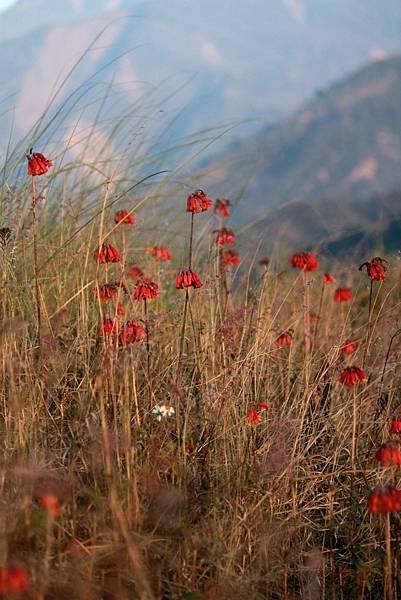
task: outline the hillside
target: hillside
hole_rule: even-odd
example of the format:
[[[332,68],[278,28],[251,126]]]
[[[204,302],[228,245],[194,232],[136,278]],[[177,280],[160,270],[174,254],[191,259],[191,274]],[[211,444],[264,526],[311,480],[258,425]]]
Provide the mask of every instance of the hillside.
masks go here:
[[[395,57],[368,66],[345,80],[336,84],[320,94],[295,115],[276,126],[265,128],[257,135],[231,148],[221,159],[207,165],[207,175],[214,177],[216,193],[224,192],[239,201],[235,211],[236,224],[244,224],[252,217],[264,215],[269,223],[280,223],[282,230],[286,222],[287,237],[298,237],[296,229],[311,233],[316,227],[316,219],[323,228],[322,223],[330,221],[332,226],[339,226],[338,214],[344,213],[344,224],[348,221],[348,200],[388,193],[401,187],[401,57]],[[271,210],[278,207],[280,211],[271,213]]]
[[[144,95],[157,93],[165,114],[160,115],[156,106],[151,120],[162,130],[178,111],[183,111],[171,134],[176,137],[205,128],[236,120],[255,119],[254,132],[262,124],[276,122],[296,109],[319,89],[346,75],[371,59],[376,59],[401,50],[401,6],[397,0],[386,0],[384,11],[382,0],[338,0],[334,6],[327,0],[286,0],[266,3],[261,0],[237,3],[233,12],[227,2],[172,0],[167,3],[163,0],[60,0],[50,3],[44,0],[20,0],[14,7],[0,14],[0,82],[1,86],[0,149],[12,129],[15,140],[26,133],[45,108],[55,88],[102,28],[109,27],[76,69],[60,96],[60,102],[75,88],[91,77],[91,95],[80,102],[66,129],[66,138],[84,111],[83,127],[88,125],[96,113],[94,99],[104,95],[109,81],[113,80],[113,99],[104,110],[106,120],[120,114]],[[252,128],[249,124],[233,131],[236,137],[244,135]],[[178,90],[168,101],[163,99]]]
[[[254,252],[258,246],[260,256],[290,249],[317,249],[321,255],[329,257],[344,257],[350,260],[360,260],[376,252],[399,253],[401,234],[401,191],[382,195],[375,194],[369,197],[356,199],[349,197],[336,196],[311,202],[301,200],[285,203],[281,206],[271,210],[268,216],[245,228],[240,235],[241,252]]]

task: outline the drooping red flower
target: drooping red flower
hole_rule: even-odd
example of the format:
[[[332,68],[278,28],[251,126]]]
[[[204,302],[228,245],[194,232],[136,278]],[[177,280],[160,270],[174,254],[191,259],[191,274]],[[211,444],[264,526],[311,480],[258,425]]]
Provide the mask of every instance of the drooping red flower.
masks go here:
[[[93,292],[97,295],[100,301],[107,301],[116,298],[119,284],[115,283],[107,283],[100,286],[93,288]]]
[[[187,212],[198,213],[207,211],[211,207],[213,203],[206,195],[204,191],[200,189],[193,191],[188,197],[187,200]]]
[[[293,340],[292,332],[290,330],[286,331],[285,331],[279,335],[276,339],[276,342],[277,346],[281,347],[285,346],[289,346],[292,344]]]
[[[324,284],[325,283],[332,283],[332,284],[336,283],[336,279],[333,275],[329,273],[325,273],[323,277]]]
[[[219,198],[215,200],[214,213],[226,218],[230,216],[230,210],[231,202],[227,199],[223,198]]]
[[[221,246],[230,245],[231,245],[235,244],[236,238],[234,232],[230,229],[224,227],[217,232],[216,241],[217,244]]]
[[[159,291],[158,285],[154,282],[147,278],[141,278],[137,284],[132,295],[133,299],[138,301],[145,300],[149,300],[156,297]]]
[[[144,275],[142,269],[135,265],[131,265],[133,266],[128,267],[126,271],[127,276],[130,278],[135,279],[142,278]]]
[[[367,381],[367,376],[365,372],[360,368],[355,366],[351,366],[344,369],[340,375],[339,380],[340,383],[346,386],[351,387],[360,382],[365,384]]]
[[[319,262],[317,258],[314,254],[306,252],[301,252],[303,253],[294,254],[291,259],[291,264],[293,268],[297,268],[304,271],[311,271],[315,270],[319,268]]]
[[[166,247],[162,246],[152,246],[154,247],[150,247],[146,250],[146,254],[153,257],[162,262],[170,261],[172,259],[172,255],[170,251]]]
[[[135,216],[124,209],[121,209],[115,213],[114,218],[115,223],[118,224],[133,225],[137,223],[137,220]]]
[[[182,271],[177,275],[176,280],[176,289],[182,289],[191,287],[195,288],[199,288],[203,285],[198,275],[191,269],[187,269]]]
[[[223,266],[227,267],[234,266],[238,266],[240,263],[240,258],[238,252],[234,250],[228,249],[229,250],[225,250],[222,256],[222,260]]]
[[[139,342],[143,341],[146,337],[146,332],[144,328],[136,322],[131,320],[126,322],[121,328],[119,336],[119,345],[124,346],[128,345],[132,343]]]
[[[109,336],[113,335],[117,332],[118,328],[118,323],[112,319],[107,317],[99,327],[99,335],[102,336]]]
[[[390,433],[401,433],[401,417],[393,417],[392,420],[391,428],[390,429]]]
[[[368,512],[375,514],[384,514],[401,511],[401,490],[398,489],[390,485],[379,486],[372,490],[368,498]]]
[[[359,345],[359,344],[358,340],[349,340],[340,346],[340,351],[345,354],[351,354],[356,351]]]
[[[26,567],[18,561],[10,561],[5,566],[0,569],[0,594],[19,594],[27,592],[29,588],[29,576]]]
[[[262,418],[258,411],[254,409],[250,409],[247,413],[247,420],[248,424],[254,425],[258,425],[262,422]]]
[[[399,449],[389,444],[384,444],[376,451],[375,458],[377,459],[381,466],[386,467],[392,465],[401,466],[401,453]]]
[[[60,510],[60,506],[59,501],[56,495],[51,493],[46,493],[41,495],[39,499],[39,503],[42,508],[49,513],[49,514],[54,520],[59,514]]]
[[[53,163],[49,160],[41,153],[33,153],[33,150],[31,148],[29,155],[27,155],[28,165],[28,176],[38,176],[47,173],[49,169],[53,166]]]
[[[116,263],[121,261],[121,256],[118,250],[112,245],[110,243],[104,242],[99,248],[94,251],[93,256],[94,260],[100,264],[111,263]]]
[[[387,269],[387,261],[379,257],[375,257],[359,266],[359,271],[366,267],[367,273],[371,280],[379,281],[383,281],[385,278],[385,273]]]
[[[335,290],[334,295],[334,301],[337,302],[346,302],[351,300],[352,298],[352,292],[350,288],[346,287],[340,287]]]

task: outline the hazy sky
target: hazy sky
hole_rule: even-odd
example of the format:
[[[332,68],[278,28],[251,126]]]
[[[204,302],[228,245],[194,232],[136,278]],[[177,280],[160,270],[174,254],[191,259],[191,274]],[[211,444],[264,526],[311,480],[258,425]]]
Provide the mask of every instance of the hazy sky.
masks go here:
[[[12,5],[13,4],[15,4],[17,0],[0,0],[0,11],[5,9]]]

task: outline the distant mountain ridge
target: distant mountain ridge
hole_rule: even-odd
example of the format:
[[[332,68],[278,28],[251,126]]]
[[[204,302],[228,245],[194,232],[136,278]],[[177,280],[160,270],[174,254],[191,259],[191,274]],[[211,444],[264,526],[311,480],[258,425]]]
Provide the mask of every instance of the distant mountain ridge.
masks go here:
[[[381,0],[304,0],[298,2],[253,0],[235,3],[235,11],[229,1],[155,0],[20,0],[15,6],[0,14],[0,84],[1,88],[0,149],[11,132],[15,139],[24,134],[44,109],[56,82],[64,75],[102,28],[109,25],[103,36],[76,70],[60,99],[104,66],[110,64],[94,81],[100,86],[113,79],[118,99],[115,114],[128,109],[143,94],[158,87],[172,90],[185,86],[165,107],[169,116],[181,109],[185,109],[174,132],[176,136],[226,122],[254,118],[261,124],[274,122],[293,111],[319,88],[341,78],[371,58],[376,59],[401,50],[401,4],[394,0]]]
[[[231,198],[241,198],[234,212],[234,220],[239,225],[247,223],[250,218],[262,218],[278,227],[285,223],[287,228],[295,232],[298,218],[302,220],[306,211],[324,219],[323,206],[340,205],[343,198],[350,199],[366,198],[386,194],[401,188],[401,57],[397,56],[368,66],[320,94],[292,117],[275,126],[265,128],[258,134],[231,148],[219,159],[207,165],[205,172],[214,182],[213,189],[219,194],[223,192]],[[335,210],[330,216],[336,224]],[[309,216],[311,222],[318,217]]]

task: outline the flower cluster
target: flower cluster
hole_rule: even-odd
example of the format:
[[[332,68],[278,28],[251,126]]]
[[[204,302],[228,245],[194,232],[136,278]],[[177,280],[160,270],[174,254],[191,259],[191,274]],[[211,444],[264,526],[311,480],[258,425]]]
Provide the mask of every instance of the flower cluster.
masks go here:
[[[202,287],[202,283],[200,279],[196,273],[190,269],[187,269],[182,271],[177,275],[176,280],[176,289],[182,289],[191,287],[198,288]]]
[[[93,256],[94,260],[100,264],[111,263],[116,263],[121,261],[121,256],[118,250],[110,243],[104,242],[101,246],[94,251]]]
[[[213,204],[212,200],[208,198],[203,190],[199,189],[194,191],[188,196],[187,201],[187,212],[196,213],[204,212],[208,210]]]
[[[319,268],[319,262],[317,258],[314,254],[306,252],[301,252],[303,253],[294,254],[290,261],[292,267],[297,268],[303,271],[311,271],[315,270]]]
[[[158,295],[159,289],[157,284],[151,280],[143,276],[138,282],[133,292],[132,297],[133,299],[138,301],[145,300],[149,300],[154,298]]]
[[[368,499],[368,512],[375,514],[385,514],[401,511],[401,490],[398,489],[390,485],[379,486],[372,490]]]
[[[292,330],[288,330],[283,332],[276,338],[276,345],[280,347],[286,346],[290,346],[292,344],[293,340],[293,334]]]
[[[385,274],[387,269],[386,260],[379,257],[375,257],[359,266],[359,270],[362,271],[363,268],[366,268],[367,273],[369,277],[372,281],[383,281],[385,278]]]
[[[49,169],[53,166],[53,163],[42,154],[40,153],[34,153],[32,148],[27,156],[28,164],[28,176],[38,176],[47,173]]]
[[[247,415],[247,420],[248,424],[255,425],[259,425],[262,421],[261,411],[268,411],[268,405],[264,403],[258,403],[255,407],[248,410]]]
[[[383,444],[376,452],[375,457],[382,467],[386,467],[392,465],[401,466],[401,453],[399,449],[395,447],[390,444]]]
[[[217,231],[216,242],[219,246],[221,246],[234,245],[236,241],[236,237],[233,231],[230,229],[224,227]]]
[[[26,593],[29,588],[29,576],[26,567],[21,563],[17,561],[10,561],[5,566],[0,569],[0,594],[19,594]]]
[[[162,246],[154,246],[152,247],[151,247],[146,250],[146,254],[153,257],[157,260],[164,262],[170,261],[172,259],[172,255],[170,251],[166,247]]]
[[[133,225],[137,224],[137,220],[135,216],[124,209],[120,209],[122,210],[117,211],[114,216],[114,220],[116,224]]]
[[[220,216],[221,217],[228,218],[231,214],[230,210],[231,202],[227,199],[223,198],[219,198],[215,200],[214,212],[215,214]]]
[[[367,376],[365,372],[360,368],[356,366],[351,366],[345,368],[341,373],[339,378],[339,382],[345,386],[352,387],[359,383],[367,383]]]
[[[351,300],[352,298],[352,292],[350,288],[346,287],[340,287],[335,290],[334,294],[334,298],[335,302],[347,302]]]
[[[358,340],[349,340],[340,346],[340,351],[344,354],[350,354],[356,351],[359,345],[359,344]]]

